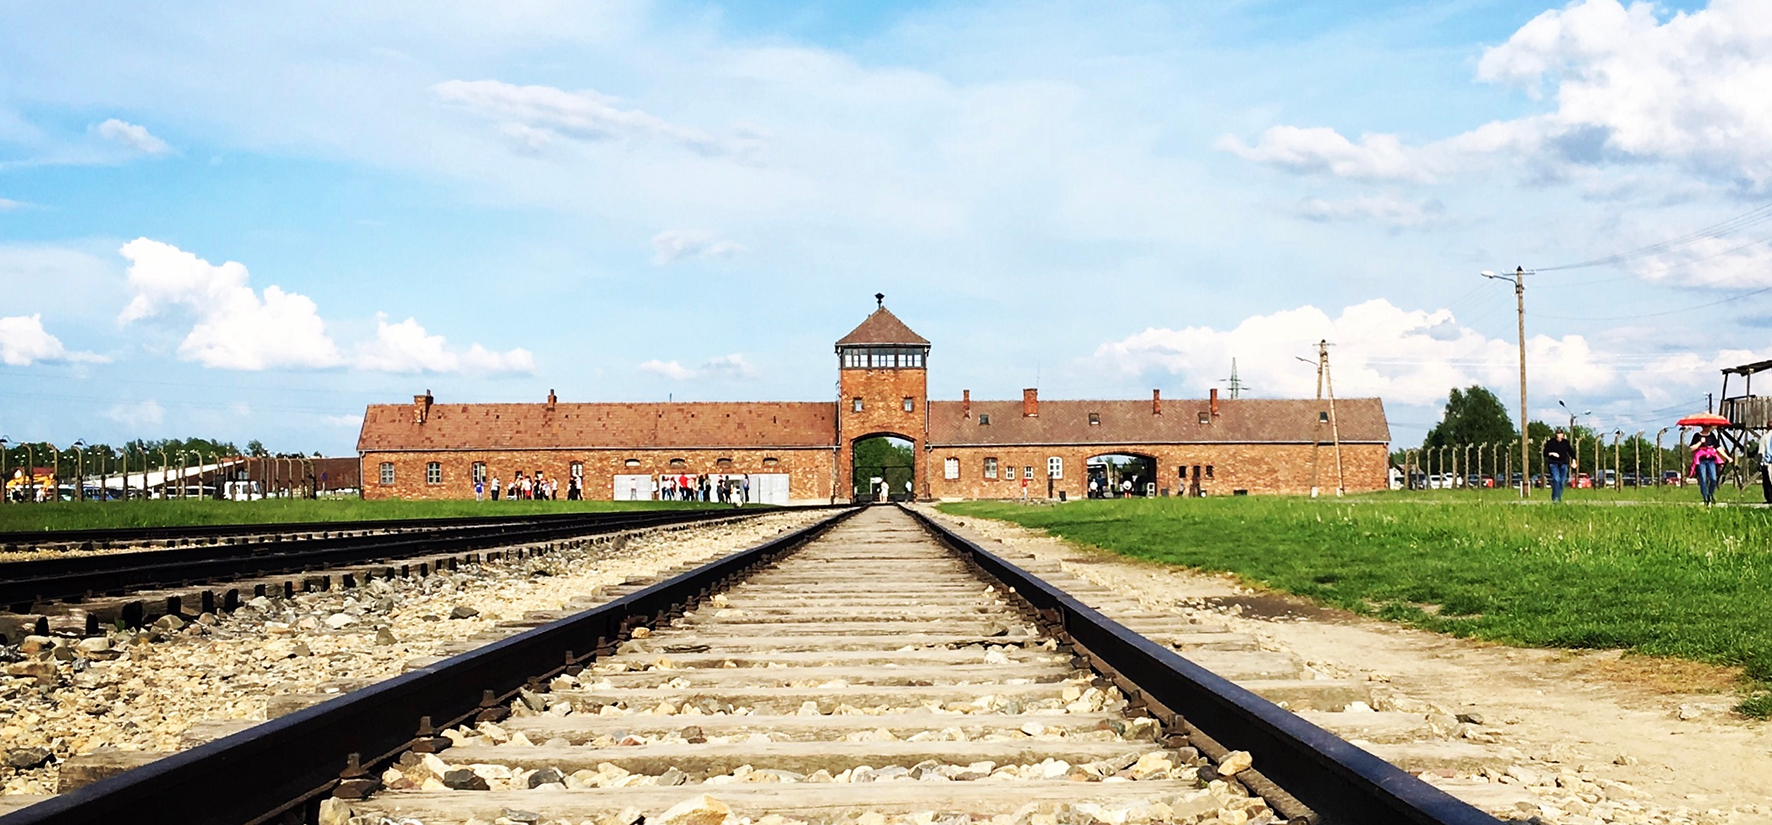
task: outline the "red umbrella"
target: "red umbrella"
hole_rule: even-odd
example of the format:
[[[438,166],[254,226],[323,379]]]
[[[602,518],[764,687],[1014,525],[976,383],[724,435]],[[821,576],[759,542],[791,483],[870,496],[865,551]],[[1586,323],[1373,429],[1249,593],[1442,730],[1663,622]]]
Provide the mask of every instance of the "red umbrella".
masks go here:
[[[1701,413],[1686,416],[1676,422],[1677,426],[1729,426],[1732,422],[1726,417],[1712,413]]]

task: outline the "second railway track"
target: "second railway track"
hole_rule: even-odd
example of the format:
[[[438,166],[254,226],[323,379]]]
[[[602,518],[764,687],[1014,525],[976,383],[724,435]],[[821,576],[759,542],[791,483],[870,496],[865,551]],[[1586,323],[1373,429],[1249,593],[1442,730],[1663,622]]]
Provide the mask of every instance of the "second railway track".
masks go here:
[[[854,821],[865,814],[917,822],[1184,822],[1494,823],[1493,819],[1132,633],[1013,565],[897,508],[873,507],[710,564],[588,611],[4,817],[0,825],[107,822],[130,811],[136,821],[243,823],[279,817],[286,821],[543,822],[694,825],[773,815],[812,822]],[[201,793],[206,801],[196,812],[140,815]]]

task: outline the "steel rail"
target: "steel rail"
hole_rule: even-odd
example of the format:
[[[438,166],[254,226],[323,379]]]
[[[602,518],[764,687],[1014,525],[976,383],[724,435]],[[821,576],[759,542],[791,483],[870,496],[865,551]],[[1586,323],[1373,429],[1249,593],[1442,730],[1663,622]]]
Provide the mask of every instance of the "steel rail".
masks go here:
[[[561,520],[607,512],[681,512],[674,509],[525,514],[399,519],[302,522],[274,522],[142,527],[87,528],[0,532],[0,546],[11,545],[108,543],[125,544],[153,541],[209,539],[248,536],[305,533],[331,533],[367,531],[392,532],[400,530],[467,527],[545,520]]]
[[[570,617],[507,638],[195,748],[0,817],[0,825],[239,825],[265,822],[287,812],[298,813],[332,788],[351,756],[370,766],[406,751],[427,717],[445,728],[507,703],[532,679],[547,678],[600,653],[609,653],[636,628],[695,605],[699,599],[812,539],[858,510],[847,509],[808,527],[775,538]]]
[[[541,520],[541,524],[504,524],[449,530],[330,538],[61,557],[0,563],[0,607],[29,610],[32,603],[202,582],[287,573],[419,555],[456,553],[492,547],[635,529],[761,515],[771,510],[702,510],[580,514],[578,518]]]
[[[1062,629],[1070,642],[1133,683],[1134,699],[1159,712],[1170,711],[1188,726],[1231,748],[1250,752],[1260,773],[1329,822],[1351,825],[1498,825],[1499,821],[1374,755],[1186,659],[1182,655],[1131,630],[1003,558],[988,551],[919,511],[905,509],[941,542],[969,560]]]

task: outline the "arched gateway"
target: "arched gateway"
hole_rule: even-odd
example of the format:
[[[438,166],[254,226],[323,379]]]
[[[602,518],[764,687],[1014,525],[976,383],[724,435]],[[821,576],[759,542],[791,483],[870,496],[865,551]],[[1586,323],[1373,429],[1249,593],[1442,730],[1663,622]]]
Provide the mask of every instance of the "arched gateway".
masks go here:
[[[704,499],[718,491],[738,490],[751,503],[815,503],[879,497],[882,484],[892,499],[1077,499],[1087,496],[1089,479],[1131,481],[1143,494],[1204,496],[1309,492],[1312,450],[1328,437],[1319,423],[1328,420],[1325,402],[1307,399],[1199,399],[1101,400],[1041,400],[1033,387],[1018,400],[928,399],[929,343],[892,314],[877,293],[875,311],[835,344],[840,388],[835,402],[560,402],[550,390],[545,403],[452,404],[422,393],[408,403],[369,406],[358,443],[364,498],[474,499],[476,480],[499,481],[506,496],[518,478],[559,479],[562,499],[573,483],[587,499]],[[1349,491],[1378,490],[1388,486],[1388,430],[1379,398],[1336,399],[1338,431]]]

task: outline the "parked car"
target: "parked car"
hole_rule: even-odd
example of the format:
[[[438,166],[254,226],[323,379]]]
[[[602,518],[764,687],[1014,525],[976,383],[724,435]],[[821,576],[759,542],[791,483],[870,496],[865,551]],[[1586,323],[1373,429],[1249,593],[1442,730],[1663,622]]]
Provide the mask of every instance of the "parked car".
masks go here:
[[[1621,484],[1625,487],[1638,487],[1638,476],[1634,473],[1625,473],[1621,478]]]
[[[1579,489],[1586,489],[1594,487],[1593,478],[1587,473],[1578,473],[1575,477],[1574,482],[1572,486]]]
[[[1674,470],[1665,470],[1662,474],[1661,482],[1663,485],[1676,486],[1681,486],[1683,483],[1683,479],[1680,473]]]
[[[1464,486],[1471,488],[1484,488],[1488,486],[1483,476],[1476,474],[1470,474],[1464,477]]]

